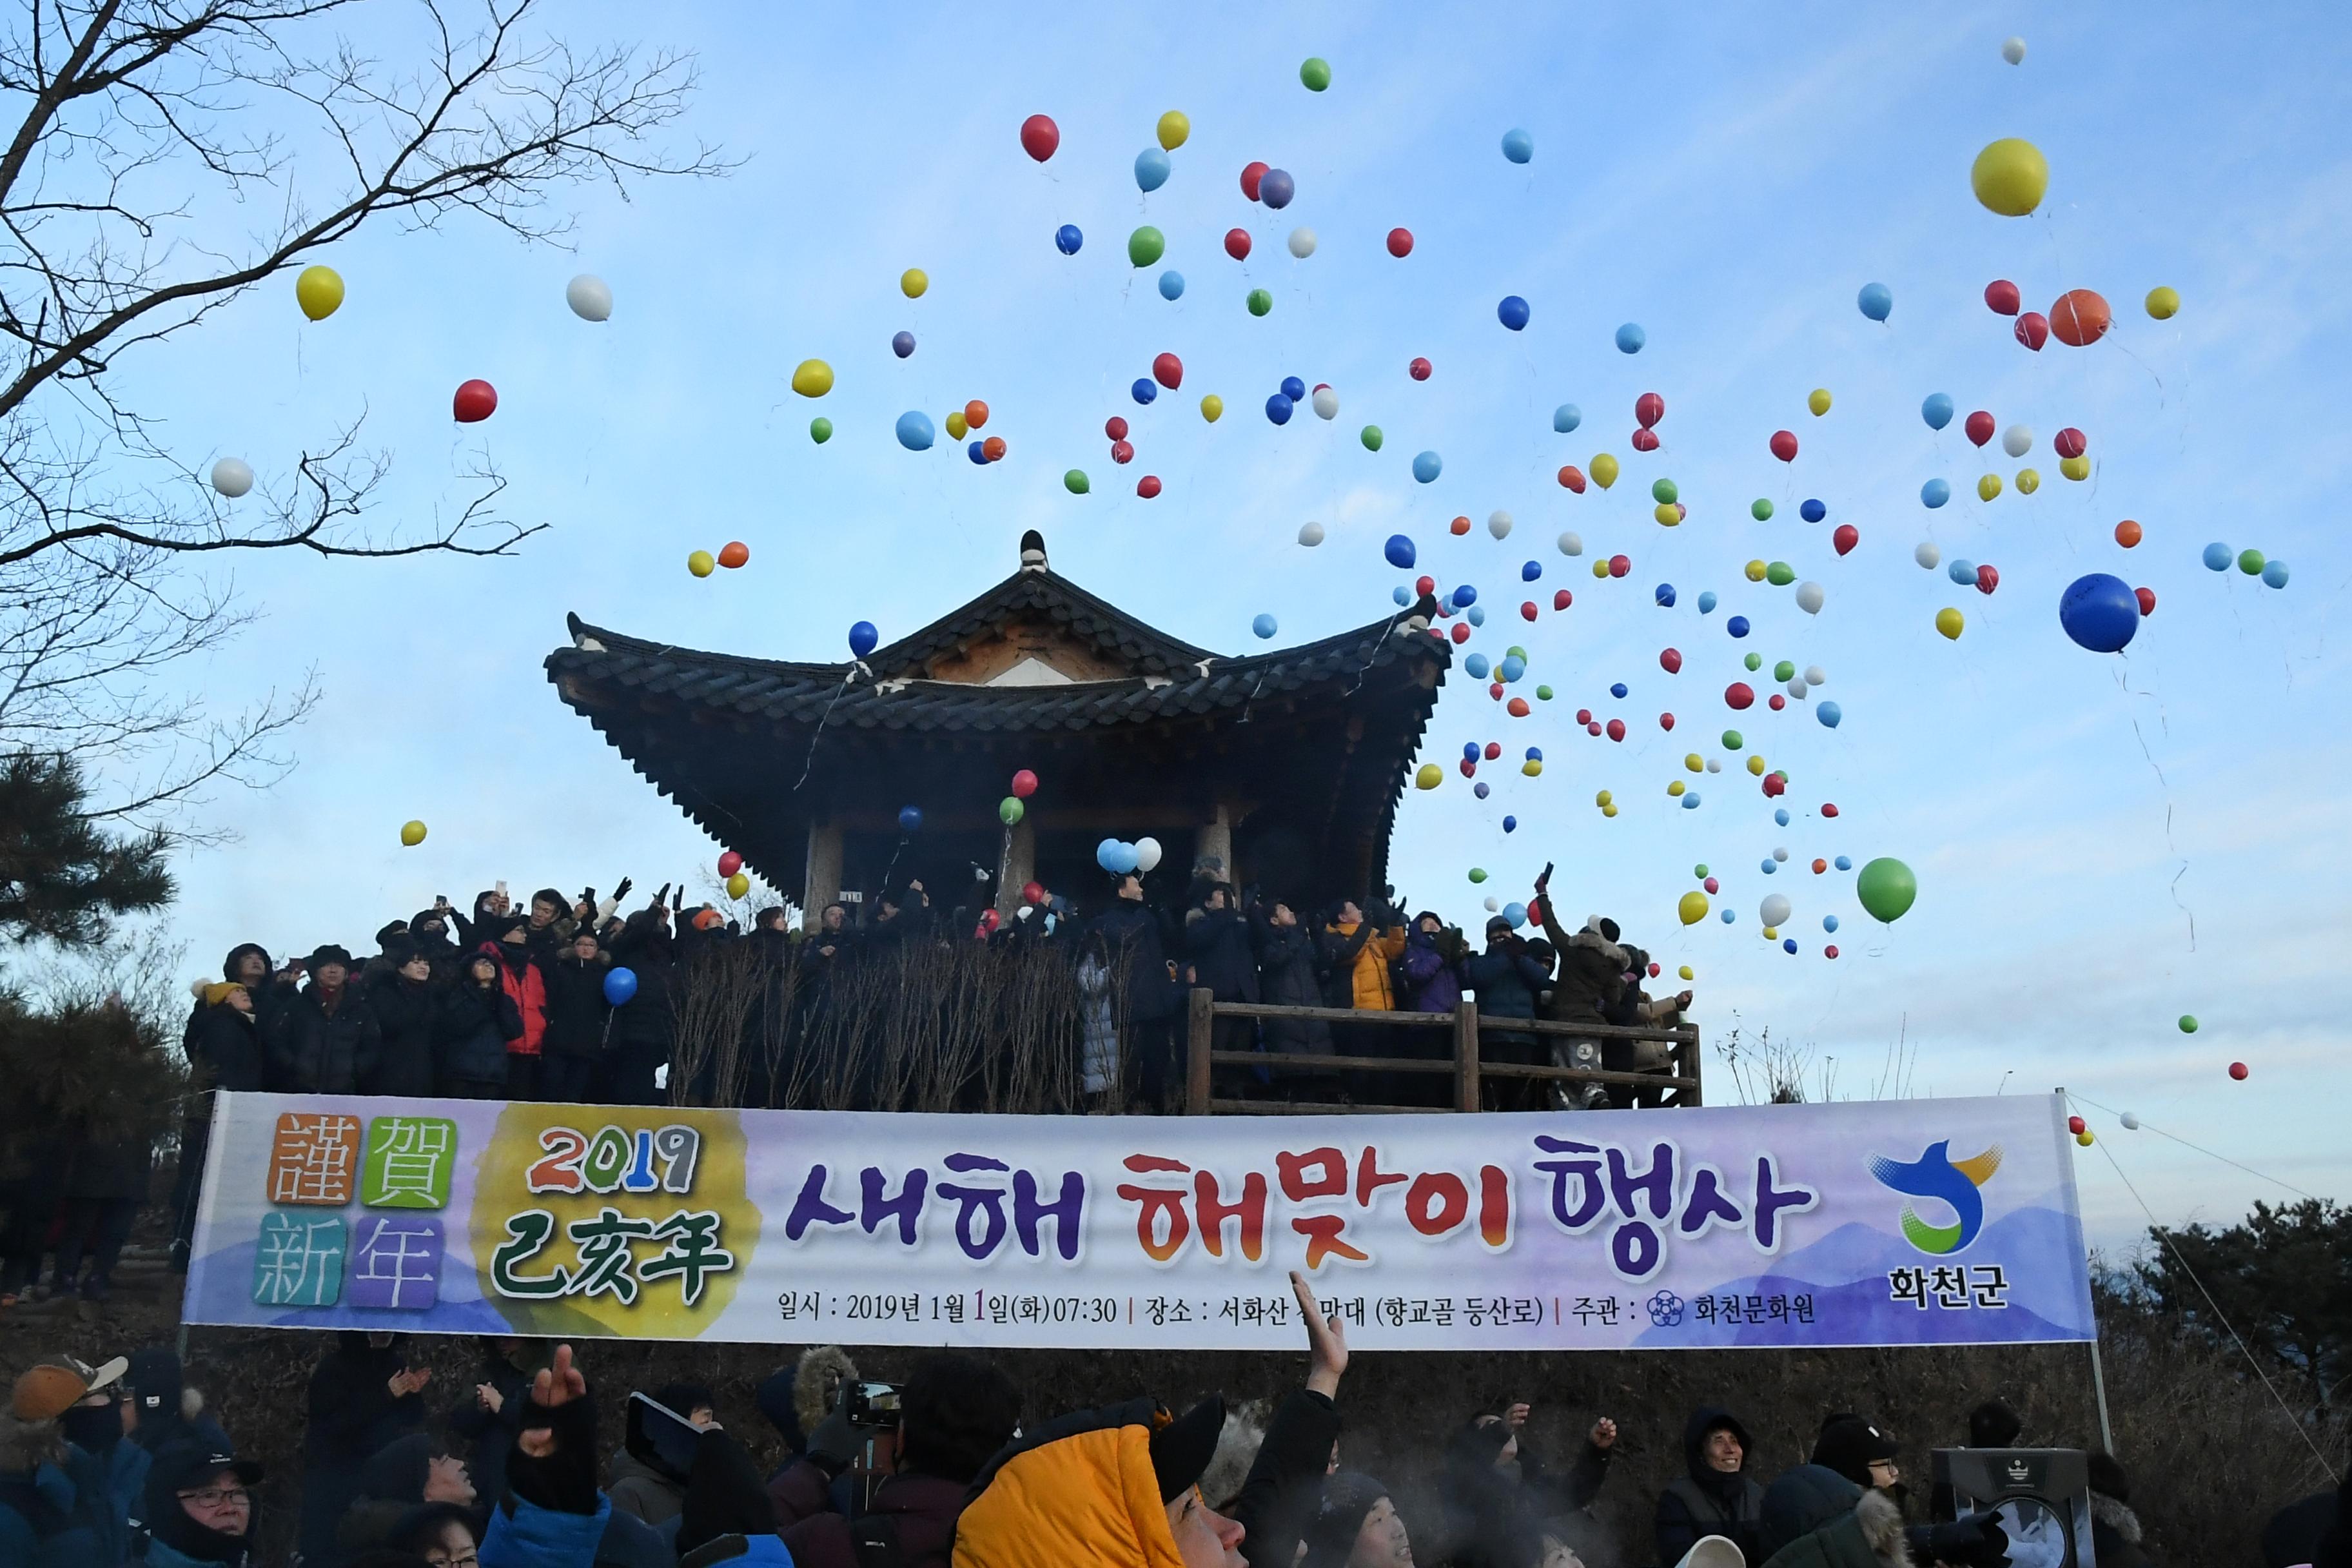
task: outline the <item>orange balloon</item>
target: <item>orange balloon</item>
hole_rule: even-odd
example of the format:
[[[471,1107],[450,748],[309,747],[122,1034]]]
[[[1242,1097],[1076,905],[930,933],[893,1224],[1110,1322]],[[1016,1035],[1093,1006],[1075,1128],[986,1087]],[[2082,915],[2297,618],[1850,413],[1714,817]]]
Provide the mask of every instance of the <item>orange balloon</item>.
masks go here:
[[[730,542],[718,553],[718,562],[720,566],[731,569],[740,567],[748,563],[750,552],[747,545],[740,542]]]
[[[2080,289],[2065,292],[2051,308],[2048,316],[2052,334],[2067,346],[2087,346],[2103,337],[2112,323],[2112,314],[2107,301],[2094,290]]]
[[[991,462],[1002,459],[1005,454],[1006,445],[1002,437],[990,437],[983,442],[983,456]]]
[[[990,410],[984,401],[975,399],[966,404],[963,412],[969,428],[977,429],[983,427],[988,420]]]
[[[1812,870],[1817,875],[1824,873],[1827,868],[1827,861],[1817,858],[1812,863]]]
[[[1507,705],[1507,711],[1514,718],[1527,717],[1529,711],[1529,706],[1525,699],[1515,697],[1510,699]]]
[[[2114,531],[2114,535],[2118,544],[2127,549],[2136,547],[2142,540],[2144,536],[2142,526],[2135,521],[2127,519],[2118,522]]]

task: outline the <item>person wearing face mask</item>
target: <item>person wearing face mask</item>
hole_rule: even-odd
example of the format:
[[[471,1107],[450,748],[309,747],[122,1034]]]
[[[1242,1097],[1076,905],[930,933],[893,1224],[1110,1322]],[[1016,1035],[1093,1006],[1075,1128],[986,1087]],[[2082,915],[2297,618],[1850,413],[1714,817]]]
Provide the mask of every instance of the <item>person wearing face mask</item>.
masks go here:
[[[148,1568],[246,1568],[258,1532],[259,1508],[255,1490],[263,1479],[263,1467],[203,1444],[172,1445],[155,1456],[143,1492],[142,1519],[149,1534],[144,1561]],[[96,1568],[95,1559],[79,1568]]]
[[[105,1468],[112,1508],[128,1521],[137,1518],[152,1456],[144,1448],[125,1439],[126,1417],[122,1398],[125,1392],[117,1378],[128,1363],[119,1359],[92,1373],[90,1391],[59,1417],[59,1428],[69,1446],[98,1459]]]
[[[16,1380],[5,1412],[0,1412],[0,1563],[15,1568],[108,1568],[121,1561],[129,1539],[126,1510],[111,1488],[107,1461],[68,1439],[66,1419],[96,1387],[104,1388],[122,1369],[120,1362],[95,1371],[76,1364],[43,1363],[30,1368]]]
[[[1727,1538],[1738,1545],[1748,1568],[1758,1568],[1766,1554],[1761,1549],[1759,1530],[1764,1488],[1745,1472],[1753,1446],[1744,1423],[1721,1407],[1702,1406],[1690,1416],[1685,1434],[1685,1475],[1670,1481],[1656,1503],[1654,1527],[1659,1562],[1678,1563],[1700,1539],[1712,1535]]]

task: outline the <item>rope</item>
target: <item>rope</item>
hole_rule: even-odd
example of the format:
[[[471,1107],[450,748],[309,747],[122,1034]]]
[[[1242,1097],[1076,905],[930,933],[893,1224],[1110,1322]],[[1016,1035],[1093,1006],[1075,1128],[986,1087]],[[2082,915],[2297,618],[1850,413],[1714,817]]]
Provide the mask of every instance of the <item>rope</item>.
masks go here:
[[[2305,1198],[2319,1201],[2316,1196],[2279,1178],[2274,1177],[2221,1153],[2204,1148],[2140,1120],[2137,1130],[2150,1131],[2235,1168]],[[2114,1115],[2122,1114],[2070,1089],[2069,1097]]]
[[[845,675],[843,682],[829,700],[819,724],[813,732],[809,750],[804,763],[803,773],[793,787],[794,794],[804,784],[813,768],[814,753],[834,707],[854,681],[857,673],[866,668],[862,660],[854,662],[851,668]]]

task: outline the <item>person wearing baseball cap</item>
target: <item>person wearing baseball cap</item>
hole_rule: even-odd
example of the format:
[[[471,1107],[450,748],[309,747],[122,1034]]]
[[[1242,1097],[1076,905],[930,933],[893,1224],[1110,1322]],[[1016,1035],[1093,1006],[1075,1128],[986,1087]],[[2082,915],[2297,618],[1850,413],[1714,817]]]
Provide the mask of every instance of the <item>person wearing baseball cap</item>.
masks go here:
[[[258,1502],[253,1492],[264,1477],[262,1467],[202,1443],[173,1444],[156,1455],[147,1478],[142,1515],[150,1534],[145,1561],[149,1568],[241,1568],[248,1562],[258,1522]]]
[[[121,1562],[128,1541],[127,1501],[113,1495],[106,1461],[69,1443],[63,1418],[95,1390],[105,1391],[120,1377],[126,1363],[119,1359],[94,1369],[63,1358],[30,1367],[15,1380],[5,1415],[0,1416],[0,1563],[28,1568],[88,1568]]]

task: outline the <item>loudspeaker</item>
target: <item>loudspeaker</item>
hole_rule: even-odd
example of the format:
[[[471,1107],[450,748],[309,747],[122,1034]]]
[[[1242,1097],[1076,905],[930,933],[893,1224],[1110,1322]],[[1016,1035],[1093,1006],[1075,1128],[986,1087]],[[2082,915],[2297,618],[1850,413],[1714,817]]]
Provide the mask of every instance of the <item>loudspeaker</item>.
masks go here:
[[[1933,1495],[1938,1519],[1948,1519],[1983,1509],[2000,1509],[2002,1528],[2011,1535],[2011,1568],[2095,1568],[2086,1458],[2082,1450],[2035,1448],[1948,1448],[1932,1452]]]

